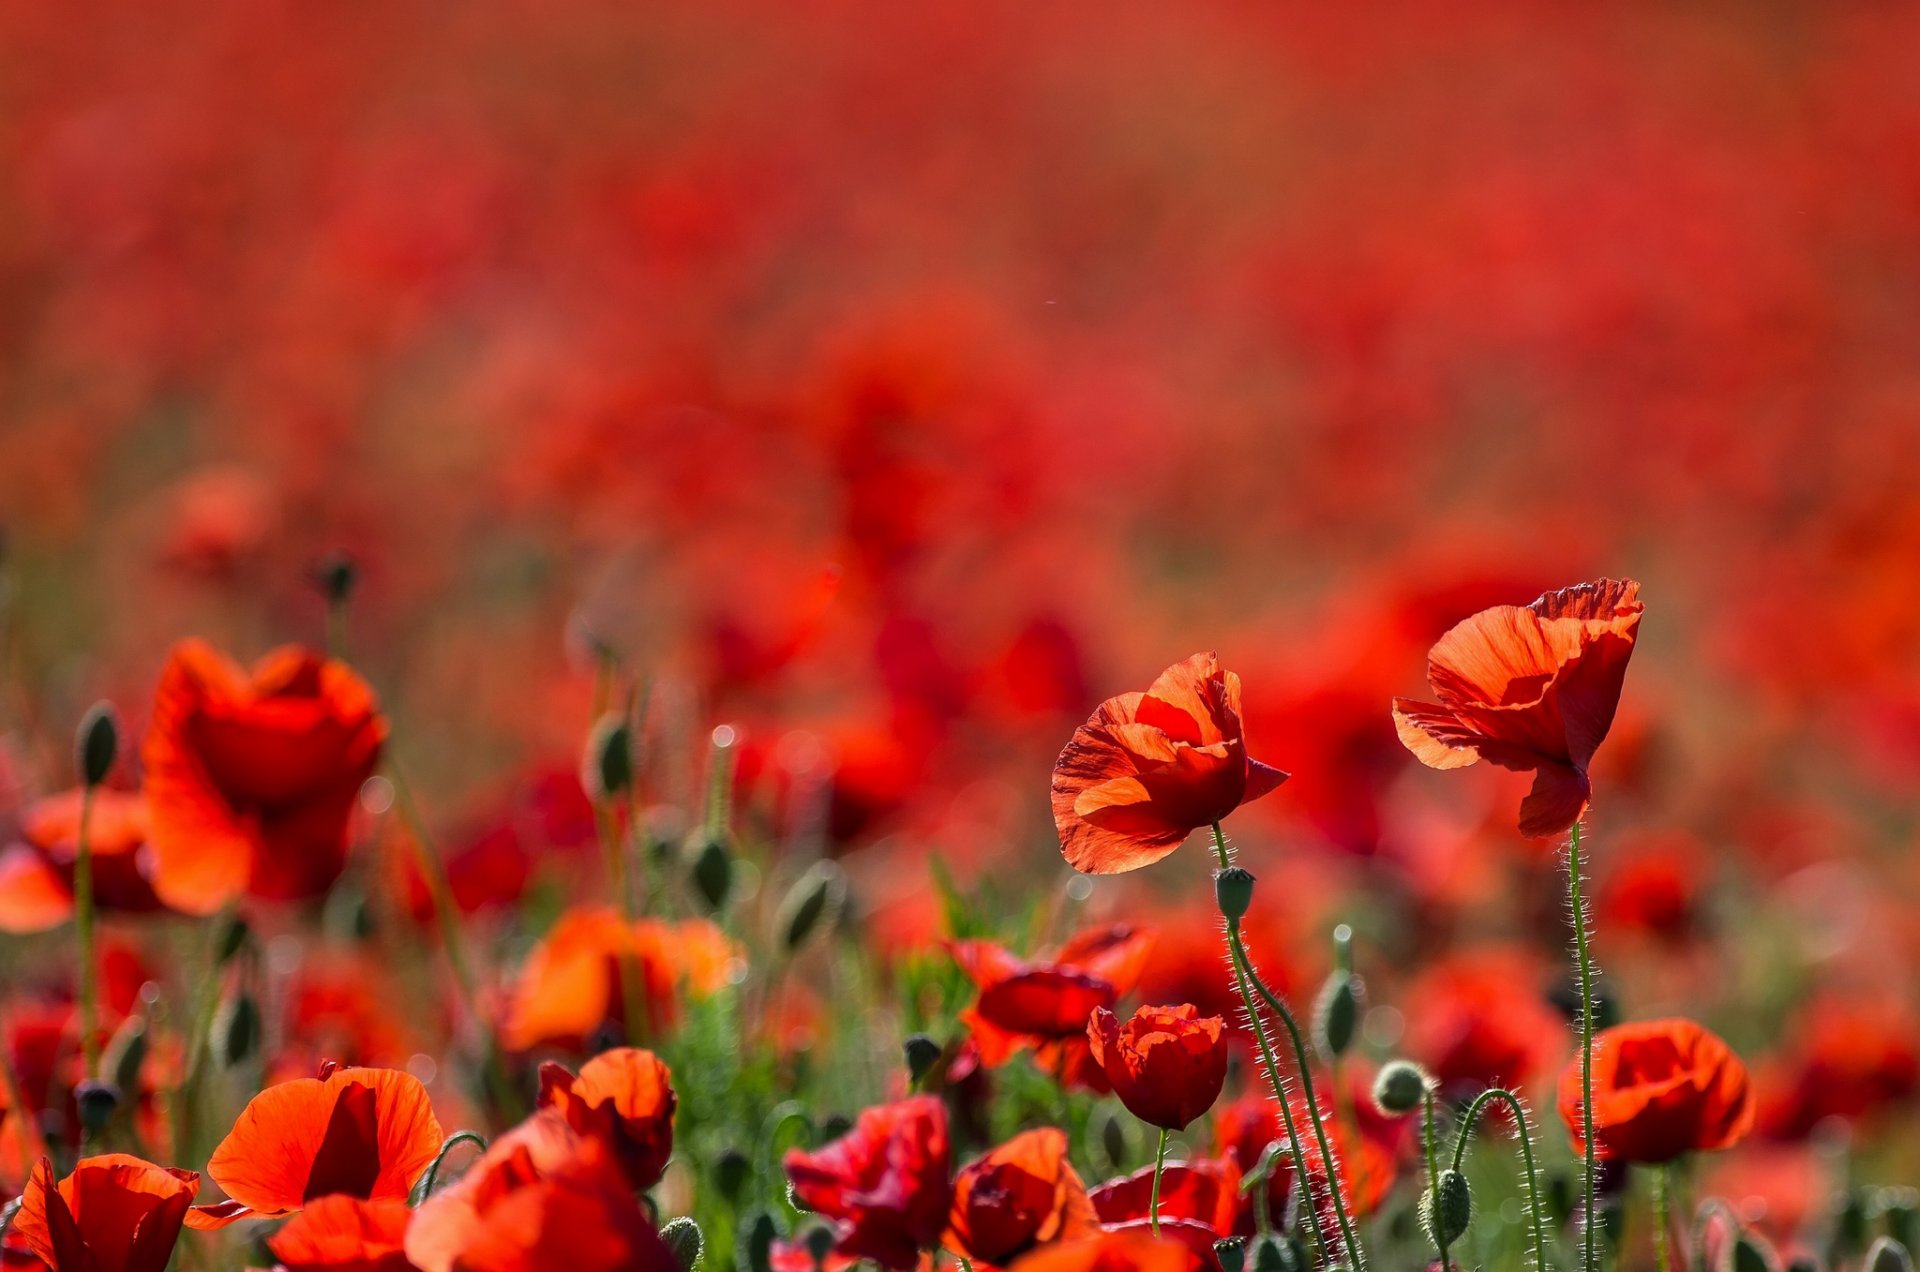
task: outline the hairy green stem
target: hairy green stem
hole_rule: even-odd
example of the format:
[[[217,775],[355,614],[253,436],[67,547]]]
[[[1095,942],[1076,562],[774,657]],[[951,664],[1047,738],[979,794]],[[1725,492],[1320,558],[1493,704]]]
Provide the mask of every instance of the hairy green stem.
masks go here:
[[[1462,1116],[1456,1136],[1451,1166],[1456,1172],[1461,1169],[1466,1147],[1472,1132],[1487,1106],[1495,1102],[1504,1102],[1514,1118],[1522,1155],[1536,1268],[1540,1272],[1547,1268],[1547,1249],[1542,1206],[1531,1131],[1523,1103],[1514,1091],[1504,1088],[1492,1088],[1477,1095]]]
[[[1656,1255],[1658,1272],[1670,1272],[1670,1254],[1669,1249],[1671,1220],[1669,1211],[1670,1165],[1663,1163],[1654,1168],[1652,1187],[1652,1195],[1655,1219],[1655,1233]]]
[[[1581,1083],[1582,1169],[1583,1217],[1582,1227],[1582,1272],[1598,1272],[1596,1196],[1597,1155],[1593,1116],[1592,1052],[1594,1015],[1593,972],[1587,917],[1581,890],[1580,828],[1578,822],[1573,825],[1566,858],[1571,916],[1575,931],[1580,995],[1578,1029],[1580,1044]]]
[[[1437,1202],[1440,1173],[1438,1158],[1435,1100],[1432,1087],[1430,1083],[1422,1088],[1425,1154],[1427,1161],[1429,1195]],[[1451,1272],[1447,1241],[1440,1230],[1440,1225],[1435,1221],[1433,1233],[1440,1257],[1442,1272]]]
[[[185,1059],[182,1077],[173,1094],[171,1117],[172,1160],[176,1162],[197,1161],[198,1099],[208,1052],[208,1036],[218,1004],[224,969],[222,944],[234,922],[238,903],[230,900],[215,917],[209,930],[204,965],[193,996],[193,1007],[185,1040]]]
[[[76,932],[80,949],[80,966],[78,970],[79,1023],[86,1078],[94,1082],[99,1079],[100,1045],[98,1036],[97,973],[94,928],[93,861],[91,843],[91,817],[94,800],[94,785],[89,781],[83,786],[77,831],[74,882],[73,888]]]

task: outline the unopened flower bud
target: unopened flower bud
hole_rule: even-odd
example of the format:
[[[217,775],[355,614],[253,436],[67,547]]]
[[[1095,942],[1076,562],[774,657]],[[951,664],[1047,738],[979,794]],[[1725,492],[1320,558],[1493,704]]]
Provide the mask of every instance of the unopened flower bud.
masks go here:
[[[247,945],[251,936],[250,928],[245,919],[236,914],[230,914],[221,919],[214,943],[214,960],[216,968],[223,968]]]
[[[1254,889],[1255,875],[1239,867],[1229,867],[1216,872],[1215,878],[1216,896],[1221,913],[1229,920],[1238,920],[1246,914],[1250,906]]]
[[[1868,1250],[1863,1265],[1863,1272],[1914,1272],[1914,1262],[1908,1250],[1899,1242],[1889,1237],[1882,1236],[1876,1240]]]
[[[941,1055],[943,1049],[937,1041],[925,1033],[917,1033],[908,1037],[903,1044],[903,1051],[911,1083],[917,1086]]]
[[[1779,1261],[1770,1244],[1753,1234],[1742,1231],[1736,1239],[1732,1249],[1730,1264],[1733,1272],[1779,1272]]]
[[[1293,1239],[1283,1234],[1267,1233],[1255,1237],[1252,1243],[1250,1262],[1254,1272],[1304,1272],[1308,1265],[1303,1251]]]
[[[729,1146],[719,1154],[714,1163],[714,1177],[716,1186],[723,1197],[730,1202],[737,1201],[752,1175],[753,1167],[751,1158],[739,1148]]]
[[[823,923],[831,925],[845,898],[845,874],[836,863],[822,860],[813,864],[791,888],[781,904],[779,926],[788,953],[799,950]]]
[[[631,732],[626,717],[618,713],[608,713],[597,720],[589,733],[582,760],[581,781],[589,799],[598,804],[624,794],[632,784]]]
[[[87,1135],[96,1135],[103,1131],[112,1118],[120,1102],[121,1092],[111,1084],[97,1081],[84,1081],[75,1086],[75,1099],[81,1124]]]
[[[210,1027],[209,1044],[213,1058],[224,1068],[232,1068],[253,1055],[260,1041],[262,1023],[259,1008],[252,995],[243,990],[227,998],[216,1011]]]
[[[659,1234],[681,1272],[691,1272],[700,1259],[704,1245],[703,1234],[697,1223],[691,1218],[681,1217],[670,1221],[660,1229]]]
[[[732,890],[734,878],[734,865],[726,842],[718,837],[702,836],[692,861],[691,877],[698,895],[705,901],[710,911],[717,912],[723,909]]]
[[[1471,1222],[1472,1210],[1471,1191],[1465,1176],[1458,1171],[1448,1169],[1441,1171],[1434,1183],[1421,1200],[1420,1216],[1423,1227],[1436,1246],[1442,1248],[1453,1245],[1465,1234]]]
[[[349,554],[342,551],[328,554],[315,565],[313,572],[313,581],[331,605],[339,605],[348,600],[357,583],[358,577],[357,565]]]
[[[1393,1060],[1382,1066],[1374,1081],[1372,1095],[1375,1105],[1384,1115],[1395,1116],[1406,1114],[1419,1106],[1428,1087],[1430,1077],[1416,1064],[1406,1060]]]
[[[804,1239],[805,1246],[813,1260],[816,1269],[823,1269],[828,1255],[832,1250],[835,1239],[832,1230],[822,1225],[815,1225],[806,1232]]]
[[[1356,1031],[1358,1012],[1358,994],[1355,978],[1347,972],[1337,970],[1328,977],[1316,999],[1313,1016],[1313,1033],[1316,1047],[1324,1059],[1331,1062],[1340,1058],[1351,1045]]]
[[[1099,1134],[1102,1149],[1111,1168],[1116,1170],[1121,1167],[1127,1157],[1126,1128],[1118,1116],[1108,1113],[1103,1116],[1099,1126]]]
[[[91,788],[99,786],[109,774],[117,757],[119,738],[117,719],[111,705],[103,700],[90,708],[83,717],[76,734],[76,766],[84,786]]]
[[[101,1056],[100,1070],[115,1086],[124,1091],[138,1090],[139,1074],[148,1053],[147,1020],[141,1015],[131,1015],[125,1019],[110,1039]]]
[[[736,1239],[736,1258],[737,1272],[770,1272],[772,1246],[780,1234],[777,1222],[772,1214],[764,1210],[756,1210],[742,1224]]]
[[[833,1141],[841,1138],[850,1132],[854,1124],[853,1119],[846,1114],[835,1112],[827,1115],[820,1124],[820,1139],[827,1141]]]

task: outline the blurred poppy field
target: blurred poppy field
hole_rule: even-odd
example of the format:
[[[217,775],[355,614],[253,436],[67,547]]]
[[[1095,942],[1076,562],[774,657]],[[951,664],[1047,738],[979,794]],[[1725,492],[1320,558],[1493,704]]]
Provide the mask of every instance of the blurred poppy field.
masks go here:
[[[1897,1272],[1920,1241],[1920,159],[1920,11],[1893,3],[1323,6],[1018,4],[242,3],[68,7],[0,0],[0,1126],[0,1264],[59,1272],[994,1271],[1283,1272],[1371,1268]]]

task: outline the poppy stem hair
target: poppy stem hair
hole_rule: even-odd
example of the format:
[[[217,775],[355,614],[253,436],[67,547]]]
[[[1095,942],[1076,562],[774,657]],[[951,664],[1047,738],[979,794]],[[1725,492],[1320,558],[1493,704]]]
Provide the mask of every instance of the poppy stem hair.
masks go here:
[[[1655,1246],[1658,1272],[1670,1272],[1670,1240],[1671,1224],[1670,1211],[1671,1165],[1664,1163],[1654,1167],[1652,1183],[1652,1197],[1655,1219]]]
[[[1348,1265],[1357,1272],[1364,1272],[1367,1263],[1348,1213],[1338,1161],[1328,1137],[1315,1092],[1306,1044],[1298,1024],[1285,1002],[1260,980],[1246,951],[1239,917],[1228,915],[1226,924],[1229,952],[1243,1001],[1262,1051],[1272,1088],[1280,1107],[1295,1161],[1296,1175],[1313,1211],[1311,1178],[1275,1056],[1268,1041],[1254,997],[1254,989],[1287,1028],[1298,1068],[1303,1094],[1325,1171],[1332,1207],[1346,1251]],[[1216,856],[1223,871],[1233,867],[1222,825],[1216,821],[1212,825]],[[1322,1248],[1323,1262],[1329,1262],[1317,1219],[1311,1226]]]
[[[1423,1139],[1428,1172],[1428,1188],[1437,1192],[1439,1188],[1440,1175],[1438,1155],[1438,1133],[1436,1125],[1434,1092],[1431,1083],[1422,1087],[1423,1125]],[[1442,1272],[1451,1272],[1448,1248],[1444,1230],[1436,1224],[1434,1230]]]
[[[1164,1172],[1169,1138],[1169,1131],[1163,1127],[1159,1131],[1155,1168],[1152,1183],[1149,1209],[1150,1227],[1156,1238],[1160,1233],[1160,1197],[1162,1176]]]
[[[1580,851],[1580,824],[1576,821],[1571,830],[1567,854],[1567,869],[1570,907],[1575,936],[1576,963],[1579,979],[1578,1035],[1580,1044],[1581,1081],[1582,1163],[1582,1272],[1598,1272],[1596,1204],[1597,1149],[1594,1130],[1592,1065],[1594,1021],[1593,969],[1587,913],[1582,896],[1582,869]]]
[[[1527,1207],[1533,1245],[1533,1265],[1537,1272],[1544,1272],[1548,1268],[1546,1239],[1533,1140],[1524,1103],[1513,1090],[1496,1087],[1483,1091],[1475,1097],[1461,1117],[1455,1139],[1452,1156],[1452,1170],[1461,1170],[1467,1145],[1478,1120],[1489,1105],[1498,1102],[1504,1103],[1513,1115],[1522,1158],[1526,1189]]]

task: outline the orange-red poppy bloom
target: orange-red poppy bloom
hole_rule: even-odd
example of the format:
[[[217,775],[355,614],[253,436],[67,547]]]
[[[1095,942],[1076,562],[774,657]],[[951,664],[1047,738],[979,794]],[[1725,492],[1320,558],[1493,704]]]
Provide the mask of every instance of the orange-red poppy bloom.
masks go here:
[[[1057,1243],[1041,1247],[1013,1264],[1014,1272],[1195,1272],[1209,1265],[1212,1256],[1202,1257],[1188,1244],[1176,1238],[1154,1236],[1144,1231],[1107,1232],[1082,1240]]]
[[[1004,1266],[1039,1245],[1093,1235],[1100,1227],[1086,1188],[1068,1160],[1066,1134],[1055,1128],[1041,1128],[1021,1133],[962,1169],[956,1176],[945,1244],[971,1260],[976,1265]]]
[[[1036,1064],[1069,1087],[1090,1087],[1103,1093],[1109,1089],[1105,1073],[1091,1059],[1085,1025],[1095,1007],[1112,1007],[1138,980],[1157,940],[1153,931],[1117,925],[1081,930],[1049,958],[1027,961],[987,941],[960,941],[950,947],[956,962],[980,990],[977,1001],[961,1015],[978,1047],[982,1062],[995,1068],[1027,1046],[1036,1048]]]
[[[51,1163],[43,1158],[33,1167],[11,1232],[53,1272],[165,1272],[198,1185],[198,1176],[192,1172],[159,1167],[129,1154],[111,1154],[81,1159],[69,1176],[55,1184]]]
[[[1159,1215],[1163,1226],[1170,1220],[1197,1224],[1207,1229],[1213,1239],[1235,1233],[1242,1171],[1231,1159],[1201,1159],[1167,1163],[1160,1181]],[[1154,1167],[1148,1165],[1128,1175],[1109,1180],[1093,1190],[1090,1198],[1101,1223],[1109,1227],[1152,1219]]]
[[[644,1027],[650,1037],[670,1027],[677,1015],[680,992],[707,995],[727,984],[743,958],[740,948],[709,921],[694,919],[672,922],[646,918],[630,924],[610,907],[572,909],[561,917],[525,962],[500,1025],[504,1046],[517,1052],[548,1046],[578,1053],[588,1052],[590,1040],[610,1027],[624,1033],[626,1008],[621,976],[635,973],[641,981],[640,1003],[647,1016]]]
[[[500,1137],[462,1179],[427,1200],[415,1213],[404,1242],[407,1258],[422,1272],[546,1272],[559,1267],[571,1272],[679,1272],[675,1261],[601,1142],[575,1133],[557,1112],[545,1109]]]
[[[404,1200],[391,1198],[370,1201],[337,1194],[316,1199],[266,1240],[283,1272],[411,1272],[413,1266],[404,1253],[405,1236],[413,1213]]]
[[[946,1227],[950,1197],[950,1145],[945,1105],[937,1098],[924,1095],[864,1110],[847,1135],[813,1152],[791,1149],[783,1162],[795,1196],[806,1207],[835,1223],[837,1251],[850,1257],[867,1258],[891,1269],[909,1269],[917,1265],[920,1251],[936,1245]]]
[[[1133,692],[1106,700],[1074,734],[1054,765],[1051,806],[1066,860],[1080,871],[1099,874],[1118,873],[1145,867],[1174,851],[1194,829],[1219,821],[1243,803],[1263,796],[1286,780],[1286,773],[1249,758],[1242,733],[1240,678],[1220,667],[1216,654],[1197,654],[1163,672],[1145,693]]]
[[[41,799],[27,808],[20,824],[21,842],[0,852],[0,932],[25,933],[44,931],[70,919],[73,911],[73,879],[83,792],[75,789]],[[146,801],[138,794],[105,788],[95,790],[88,825],[94,902],[99,909],[125,913],[146,913],[161,908],[148,876],[142,848],[147,838]]]
[[[377,764],[388,729],[370,689],[346,664],[291,646],[267,656],[248,672],[202,641],[190,640],[175,646],[158,682],[152,722],[143,747],[154,890],[169,906],[188,913],[208,915],[244,892],[276,901],[316,896],[331,886],[344,866],[350,820],[359,790]]]
[[[577,1133],[602,1141],[635,1190],[644,1190],[659,1182],[673,1148],[673,1120],[677,1102],[668,1066],[649,1050],[617,1047],[589,1060],[576,1075],[558,1063],[546,1062],[539,1069],[541,1107],[555,1109]]]
[[[1429,651],[1428,679],[1439,703],[1395,698],[1392,712],[1401,741],[1421,762],[1435,769],[1461,769],[1482,759],[1504,768],[1536,773],[1532,790],[1521,805],[1520,831],[1529,837],[1547,837],[1569,830],[1585,812],[1591,793],[1588,765],[1612,723],[1643,610],[1637,581],[1603,579],[1544,594],[1528,606],[1497,606],[1475,614],[1450,629]]]
[[[1689,1152],[1727,1148],[1744,1138],[1754,1123],[1755,1105],[1746,1067],[1722,1040],[1694,1021],[1678,1018],[1621,1024],[1601,1031],[1593,1037],[1593,1115],[1597,1155],[1604,1160],[1661,1164]],[[1584,1151],[1581,1126],[1582,1082],[1577,1055],[1560,1075],[1558,1105],[1578,1151]]]
[[[228,1202],[194,1208],[187,1222],[196,1229],[222,1227],[240,1218],[269,1218],[292,1214],[317,1198],[339,1193],[362,1200],[403,1199],[440,1150],[443,1134],[423,1085],[410,1074],[392,1069],[338,1068],[317,1079],[298,1079],[272,1086],[253,1097],[208,1162],[207,1173],[228,1195]]]
[[[1096,1009],[1086,1025],[1093,1060],[1102,1067],[1116,1095],[1131,1113],[1150,1124],[1171,1131],[1181,1130],[1213,1106],[1224,1083],[1228,1052],[1224,1021],[1218,1017],[1200,1017],[1191,1003],[1174,1006],[1142,1006],[1123,1025],[1106,1007]]]

